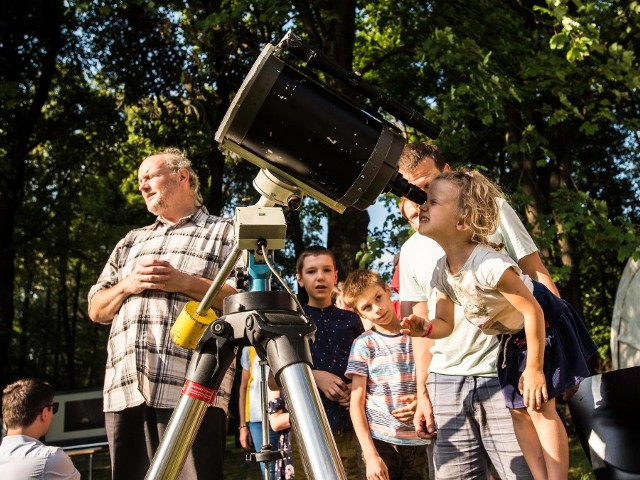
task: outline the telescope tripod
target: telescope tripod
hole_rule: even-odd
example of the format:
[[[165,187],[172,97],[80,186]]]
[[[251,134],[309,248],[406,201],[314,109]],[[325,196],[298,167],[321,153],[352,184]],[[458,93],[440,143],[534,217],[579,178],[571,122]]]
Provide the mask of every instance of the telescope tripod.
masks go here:
[[[213,299],[236,264],[241,252],[241,245],[255,245],[249,252],[248,267],[251,291],[228,296],[224,301],[223,315],[206,329],[198,343],[188,368],[182,393],[146,477],[150,480],[176,479],[179,475],[207,408],[214,403],[219,388],[226,372],[234,360],[238,347],[252,345],[261,360],[266,360],[277,382],[282,388],[290,414],[292,429],[309,478],[320,480],[344,480],[346,477],[311,370],[312,363],[309,344],[316,330],[314,323],[305,316],[298,301],[291,293],[269,290],[270,274],[265,265],[270,268],[267,245],[274,231],[273,225],[248,225],[243,216],[240,220],[236,209],[236,244],[198,308],[198,314],[205,316]],[[261,206],[275,204],[272,194],[268,199],[263,197],[256,207],[247,207],[251,214],[257,206],[259,218],[269,218],[268,208]],[[281,457],[279,452],[267,448],[256,453],[255,460],[268,461]],[[248,236],[259,237],[253,240],[242,237]],[[276,208],[280,215],[285,219],[280,208]]]
[[[341,463],[311,371],[311,358],[308,340],[315,331],[315,325],[307,318],[298,312],[296,303],[287,292],[257,292],[238,293],[225,299],[225,315],[216,321],[205,333],[200,341],[189,366],[182,394],[147,477],[151,479],[176,478],[181,470],[207,407],[213,403],[224,374],[235,358],[235,347],[252,344],[261,358],[266,358],[277,382],[282,385],[292,418],[292,427],[304,460],[309,477],[319,479],[340,479],[345,478]],[[258,452],[262,454],[258,459],[271,459],[267,452]]]

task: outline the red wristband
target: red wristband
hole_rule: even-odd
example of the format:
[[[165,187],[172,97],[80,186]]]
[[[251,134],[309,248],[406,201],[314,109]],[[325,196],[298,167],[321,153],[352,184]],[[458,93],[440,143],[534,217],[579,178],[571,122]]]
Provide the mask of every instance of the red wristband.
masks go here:
[[[422,336],[422,338],[430,337],[428,336],[431,334],[433,326],[433,324],[430,320],[429,323],[429,327],[426,332]]]

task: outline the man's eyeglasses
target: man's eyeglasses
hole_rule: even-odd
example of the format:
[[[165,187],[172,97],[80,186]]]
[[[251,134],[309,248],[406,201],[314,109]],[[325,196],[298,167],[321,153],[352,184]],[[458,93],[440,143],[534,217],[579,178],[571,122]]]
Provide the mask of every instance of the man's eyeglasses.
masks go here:
[[[52,413],[55,414],[57,413],[59,408],[59,404],[58,402],[54,402],[54,403],[44,406],[43,409],[46,408],[52,408]]]

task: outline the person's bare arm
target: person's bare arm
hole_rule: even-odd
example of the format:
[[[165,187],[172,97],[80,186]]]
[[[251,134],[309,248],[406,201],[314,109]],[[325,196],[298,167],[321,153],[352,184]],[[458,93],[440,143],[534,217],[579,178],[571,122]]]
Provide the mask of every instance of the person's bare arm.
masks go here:
[[[402,318],[400,332],[406,335],[421,338],[428,337],[434,339],[439,339],[447,337],[452,333],[454,326],[454,310],[455,306],[452,300],[448,296],[438,293],[436,307],[436,314],[432,320],[413,314]]]
[[[362,455],[364,459],[366,467],[366,475],[368,479],[374,478],[379,479],[389,479],[389,473],[387,467],[377,451],[372,439],[369,426],[366,415],[365,406],[367,380],[366,376],[354,374],[352,380],[352,388],[351,401],[349,411],[354,429],[362,450]]]
[[[416,367],[417,395],[417,401],[416,410],[414,414],[413,422],[417,435],[421,438],[434,438],[436,434],[435,422],[433,415],[432,404],[426,386],[429,364],[432,357],[430,350],[434,340],[427,338],[418,338],[412,337],[411,341],[413,346],[414,359]]]
[[[246,399],[248,382],[250,375],[249,371],[242,368],[241,381],[239,389],[238,411],[239,415],[239,440],[242,447],[249,450],[252,446],[252,441],[250,431],[247,425],[246,412]]]
[[[431,348],[434,344],[434,340],[427,338],[411,338],[416,369],[416,382],[418,399],[426,394],[426,383],[428,376],[428,371],[431,360],[432,359]]]
[[[412,337],[412,342],[414,358],[416,369],[416,374],[417,396],[419,397],[425,394],[426,390],[426,383],[428,375],[428,371],[431,360],[432,359],[431,348],[434,344],[434,340],[427,338],[418,338]]]
[[[111,323],[113,319],[124,302],[130,295],[138,294],[147,289],[157,289],[166,279],[166,275],[160,272],[160,267],[156,267],[154,261],[142,262],[136,266],[132,272],[113,286],[99,291],[91,298],[88,311],[90,319],[96,323]]]
[[[401,309],[401,316],[404,317],[414,314],[420,316],[424,318],[428,318],[428,305],[426,301],[419,301],[421,302],[413,301],[401,301],[400,307]]]
[[[422,438],[431,438],[435,437],[435,423],[433,418],[432,405],[426,387],[429,366],[432,356],[430,350],[434,343],[433,339],[427,338],[419,338],[411,337],[413,352],[416,369],[417,403],[413,421],[418,436]],[[426,301],[420,302],[409,302],[403,301],[401,304],[401,312],[403,317],[413,314],[424,318],[428,318],[428,305]]]
[[[125,278],[112,287],[101,290],[94,294],[89,303],[88,312],[89,317],[94,323],[107,324],[111,324],[118,311],[128,296],[134,293],[128,287],[130,282]]]
[[[418,393],[416,412],[415,411],[413,422],[416,433],[420,438],[429,439],[435,438],[437,434],[433,413],[432,404],[426,387],[422,389],[422,393]]]
[[[544,265],[538,252],[537,251],[523,257],[518,261],[518,265],[523,272],[530,277],[546,286],[552,293],[559,297],[561,296],[547,269]]]
[[[425,394],[426,388],[426,382],[428,374],[428,369],[431,359],[431,354],[430,350],[434,343],[432,339],[426,338],[418,338],[412,337],[412,341],[414,360],[416,367],[416,373],[417,395],[419,397]],[[428,305],[426,301],[420,302],[413,302],[401,301],[401,313],[403,318],[413,314],[424,318],[428,318]]]
[[[290,421],[290,413],[283,410],[279,410],[269,414],[269,422],[271,427],[273,431],[277,432],[291,428]],[[269,401],[275,400],[282,395],[279,390],[268,390],[268,397]]]
[[[518,261],[518,265],[524,273],[546,286],[552,293],[559,297],[561,296],[547,269],[544,265],[538,252],[535,252],[522,258]],[[563,393],[563,400],[567,401],[570,398],[577,392],[579,385],[575,385]]]
[[[160,273],[165,275],[165,280],[158,285],[158,289],[168,292],[175,292],[184,294],[197,301],[201,301],[204,296],[213,282],[213,280],[201,276],[186,274],[175,268],[169,262],[160,260],[154,262],[154,266],[159,269]],[[218,310],[222,310],[224,297],[237,293],[235,289],[225,283],[214,299],[212,307]]]
[[[542,309],[534,297],[513,269],[509,268],[502,275],[496,287],[515,309],[524,316],[524,327],[527,345],[527,355],[525,368],[519,379],[518,387],[523,398],[525,407],[530,407],[539,410],[548,399],[546,381],[543,369],[544,363],[545,335],[544,314]]]

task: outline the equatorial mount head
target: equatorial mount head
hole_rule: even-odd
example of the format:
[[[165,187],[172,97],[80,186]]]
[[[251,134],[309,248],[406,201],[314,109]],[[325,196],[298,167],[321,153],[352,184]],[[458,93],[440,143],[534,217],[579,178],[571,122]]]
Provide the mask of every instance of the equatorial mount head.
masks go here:
[[[287,181],[271,171],[266,169],[261,169],[253,182],[253,186],[262,196],[266,200],[272,202],[276,205],[285,206],[291,210],[296,210],[300,208],[304,195],[301,189]]]

